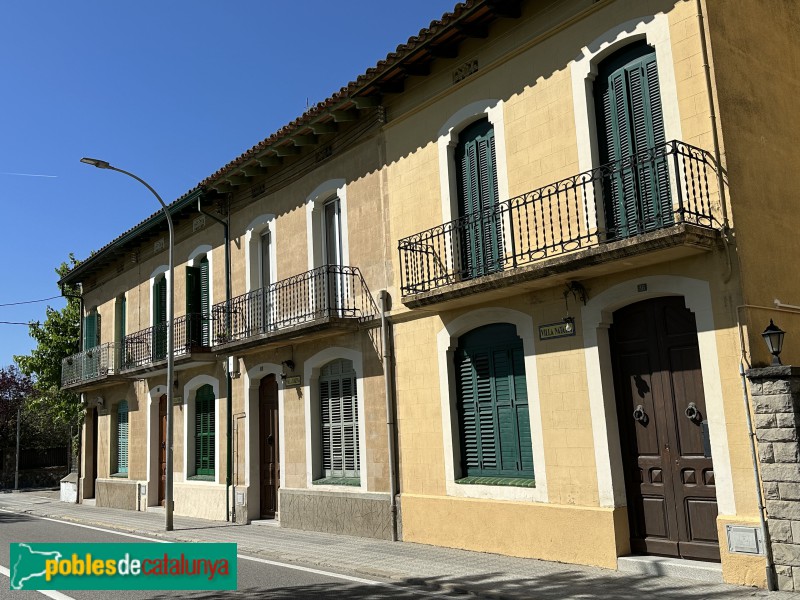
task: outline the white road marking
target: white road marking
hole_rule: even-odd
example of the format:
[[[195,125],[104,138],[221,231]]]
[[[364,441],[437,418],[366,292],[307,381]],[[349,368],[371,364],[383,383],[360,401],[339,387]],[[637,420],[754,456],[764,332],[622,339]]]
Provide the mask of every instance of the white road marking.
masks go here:
[[[76,600],[72,597],[57,591],[45,590],[35,590],[37,591],[45,596],[54,600]],[[0,565],[0,574],[10,579],[11,577],[9,569]]]
[[[323,576],[339,579],[351,582],[393,589],[406,592],[410,591],[420,595],[435,597],[451,597],[443,592],[431,592],[385,582],[372,580],[287,563],[237,554],[240,559]],[[175,543],[170,541],[133,534],[57,519],[28,514],[0,508],[0,512],[19,514],[24,514],[29,517],[97,531],[159,543]],[[63,595],[58,598],[73,600]]]

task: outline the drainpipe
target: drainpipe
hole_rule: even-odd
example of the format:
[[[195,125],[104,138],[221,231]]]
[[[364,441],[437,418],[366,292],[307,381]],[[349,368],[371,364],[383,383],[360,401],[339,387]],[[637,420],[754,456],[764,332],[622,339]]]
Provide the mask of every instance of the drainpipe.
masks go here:
[[[729,225],[728,220],[725,189],[723,179],[720,148],[717,125],[717,120],[714,103],[712,80],[711,76],[707,44],[702,6],[702,0],[696,0],[698,24],[701,44],[701,48],[707,93],[709,101],[709,109],[714,157],[717,164],[717,181],[719,190],[724,229],[727,231]]]
[[[232,406],[233,402],[232,395],[232,379],[230,370],[226,364],[226,383],[227,405],[226,425],[227,439],[226,445],[227,449],[226,470],[226,521],[235,521],[235,507],[231,508],[230,494],[232,467],[232,425],[233,417]],[[231,300],[231,280],[229,227],[227,220],[223,220],[210,213],[203,211],[200,197],[198,197],[197,211],[223,225],[223,231],[225,254],[226,308]],[[226,309],[226,331],[230,331],[230,314]]]
[[[397,492],[397,475],[395,467],[395,456],[396,452],[395,441],[395,429],[393,385],[392,377],[393,373],[393,346],[390,334],[390,324],[388,315],[390,296],[386,290],[381,290],[379,296],[381,315],[381,326],[386,409],[389,475],[391,526],[392,541],[398,541],[396,496]]]
[[[74,298],[78,299],[80,304],[79,311],[79,338],[78,342],[79,348],[82,348],[83,340],[83,316],[84,304],[82,295],[72,294],[65,292],[64,284],[61,284],[61,295],[66,298]],[[79,435],[77,457],[77,473],[76,496],[75,504],[79,504],[81,497],[81,487],[80,482],[81,474],[82,452],[83,450],[82,439],[84,432],[82,427]],[[70,438],[70,448],[72,443]],[[85,426],[85,419],[83,425]]]

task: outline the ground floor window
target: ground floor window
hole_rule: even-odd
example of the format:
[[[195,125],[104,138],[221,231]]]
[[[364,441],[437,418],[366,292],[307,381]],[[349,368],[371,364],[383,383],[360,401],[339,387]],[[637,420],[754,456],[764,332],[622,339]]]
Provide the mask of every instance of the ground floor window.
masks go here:
[[[125,399],[118,404],[116,416],[117,461],[116,469],[116,473],[122,475],[127,475],[128,471],[128,451],[129,429],[129,415],[128,402]]]
[[[455,355],[455,368],[457,383],[457,406],[461,447],[461,477],[467,479],[475,477],[495,477],[517,479],[534,479],[532,443],[522,340],[518,337],[514,324],[490,324],[461,335]]]
[[[213,388],[210,384],[206,384],[197,389],[195,403],[195,459],[196,475],[214,476],[215,472],[215,398]]]
[[[358,421],[358,403],[356,387],[356,374],[351,361],[343,359],[330,362],[321,368],[319,377],[322,467],[325,478],[335,478],[356,479],[360,477],[359,434]]]

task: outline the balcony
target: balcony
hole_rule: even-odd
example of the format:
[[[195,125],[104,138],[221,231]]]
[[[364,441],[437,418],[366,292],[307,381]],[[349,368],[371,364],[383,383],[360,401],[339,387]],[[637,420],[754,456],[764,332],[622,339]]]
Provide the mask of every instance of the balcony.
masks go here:
[[[121,345],[120,371],[124,373],[130,373],[154,370],[165,367],[167,354],[167,323],[161,323],[126,336]],[[175,363],[191,363],[194,359],[204,363],[214,359],[210,352],[210,321],[207,315],[197,314],[189,314],[174,319],[173,335]]]
[[[301,337],[309,339],[358,329],[363,323],[377,317],[377,307],[358,268],[338,265],[326,265],[280,281],[269,286],[233,298],[229,301],[214,305],[212,309],[212,341],[215,351],[240,350]]]
[[[61,379],[61,388],[66,389],[76,389],[87,384],[101,382],[109,380],[116,380],[120,370],[119,368],[121,355],[120,351],[121,343],[106,343],[70,356],[62,360]]]
[[[515,284],[531,290],[551,286],[555,281],[589,277],[710,251],[716,244],[719,236],[717,174],[713,158],[708,152],[679,141],[670,142],[498,203],[489,210],[466,216],[399,240],[402,302],[411,308],[445,303],[457,306],[466,295],[496,290],[482,299],[506,293],[501,290]]]

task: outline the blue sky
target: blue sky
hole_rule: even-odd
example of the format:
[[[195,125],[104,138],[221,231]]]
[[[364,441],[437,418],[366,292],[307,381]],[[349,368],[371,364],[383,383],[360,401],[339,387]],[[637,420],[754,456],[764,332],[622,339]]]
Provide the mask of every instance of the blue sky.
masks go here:
[[[0,250],[3,257],[0,305],[58,296],[54,269],[72,252],[82,259],[158,209],[156,201],[139,183],[118,174],[79,164],[81,156],[99,157],[139,175],[155,187],[166,201],[174,200],[220,167],[304,112],[306,106],[323,100],[454,6],[455,0],[349,1],[282,2],[266,0],[141,0],[125,3],[94,0],[75,2],[18,0],[2,3],[3,34],[0,38],[0,203],[3,223]],[[12,364],[14,354],[28,354],[33,346],[26,326],[0,324],[0,367]],[[0,306],[0,321],[25,322],[44,319],[46,303]],[[63,299],[48,301],[54,308],[63,308]]]

